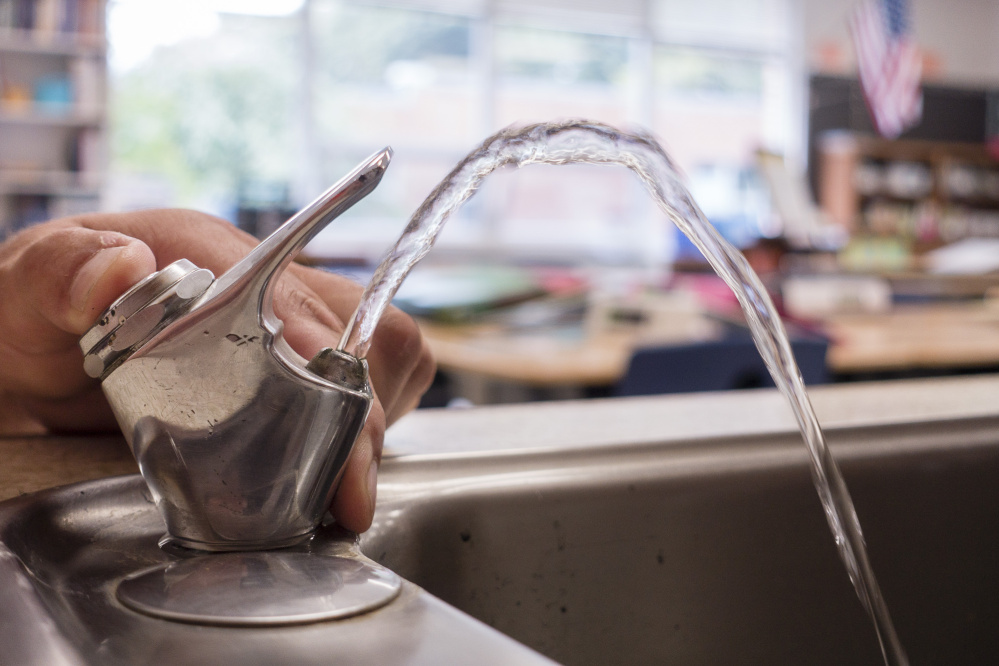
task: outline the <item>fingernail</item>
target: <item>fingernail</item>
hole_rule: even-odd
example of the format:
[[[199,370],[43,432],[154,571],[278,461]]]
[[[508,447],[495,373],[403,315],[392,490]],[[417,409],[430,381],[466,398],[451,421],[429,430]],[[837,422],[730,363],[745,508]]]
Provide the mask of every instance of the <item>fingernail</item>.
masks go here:
[[[69,296],[71,307],[80,312],[84,311],[93,290],[103,276],[127,248],[127,246],[116,246],[102,249],[93,255],[77,272],[70,287]]]
[[[367,474],[366,482],[370,505],[370,509],[373,514],[376,505],[377,493],[377,484],[378,462],[375,460],[371,460]]]

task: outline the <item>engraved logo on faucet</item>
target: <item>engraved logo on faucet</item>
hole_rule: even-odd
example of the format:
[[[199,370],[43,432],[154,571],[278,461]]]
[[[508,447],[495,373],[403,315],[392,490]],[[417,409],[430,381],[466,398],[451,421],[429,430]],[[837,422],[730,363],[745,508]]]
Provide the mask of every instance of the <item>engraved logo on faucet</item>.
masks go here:
[[[224,337],[239,346],[241,346],[250,343],[256,342],[260,340],[260,336],[254,335],[242,335],[234,333],[230,333]]]

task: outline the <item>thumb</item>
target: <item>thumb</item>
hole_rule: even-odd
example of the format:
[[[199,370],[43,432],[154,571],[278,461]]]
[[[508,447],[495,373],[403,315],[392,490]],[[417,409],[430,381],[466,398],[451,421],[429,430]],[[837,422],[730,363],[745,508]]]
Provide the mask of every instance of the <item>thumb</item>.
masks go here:
[[[81,334],[87,330],[110,304],[129,288],[156,270],[156,261],[150,248],[139,240],[114,232],[89,232],[98,236],[92,239],[84,261],[75,272],[68,290],[68,308],[63,309],[65,330]]]
[[[78,390],[83,381],[82,362],[71,364],[79,368],[78,376],[67,367],[68,358],[78,356],[77,340],[95,321],[102,311],[122,293],[157,268],[150,249],[141,241],[116,232],[90,230],[73,226],[43,225],[38,231],[15,238],[10,251],[13,255],[0,258],[0,292],[9,295],[0,305],[0,340],[11,346],[6,380],[30,394],[49,397],[64,396]]]
[[[126,290],[156,269],[156,262],[151,250],[141,241],[114,231],[97,231],[75,227],[66,227],[54,230],[32,243],[25,249],[15,267],[26,288],[23,292],[23,305],[34,304],[24,312],[29,318],[34,313],[36,321],[26,323],[43,328],[47,327],[80,336],[89,329],[104,309]]]

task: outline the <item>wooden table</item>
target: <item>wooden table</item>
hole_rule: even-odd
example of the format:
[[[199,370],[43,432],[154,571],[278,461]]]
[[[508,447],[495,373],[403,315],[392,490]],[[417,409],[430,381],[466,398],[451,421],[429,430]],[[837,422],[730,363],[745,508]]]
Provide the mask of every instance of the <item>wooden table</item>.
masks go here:
[[[127,445],[121,436],[84,436],[76,437],[41,435],[19,436],[0,436],[0,459],[4,460],[0,468],[0,501],[55,486],[118,475],[138,472],[138,467]]]
[[[999,306],[987,302],[902,306],[882,314],[843,314],[828,318],[824,325],[832,339],[827,361],[831,369],[838,373],[855,373],[920,369],[950,369],[999,366]]]
[[[834,315],[821,322],[831,339],[827,362],[833,374],[854,374],[934,369],[951,369],[999,366],[999,308],[977,303],[900,306],[887,313]],[[624,374],[633,351],[644,342],[633,334],[623,331],[574,338],[542,331],[515,333],[497,326],[479,325],[450,326],[421,321],[420,326],[442,369],[450,371],[467,383],[488,381],[513,383],[529,387],[564,388],[614,385]]]
[[[501,327],[486,325],[442,325],[420,320],[420,328],[435,354],[439,367],[448,370],[474,373],[495,379],[535,386],[569,385],[588,386],[611,384],[623,375],[635,343],[634,335],[626,332],[610,332],[595,336],[569,337],[546,331],[512,333]]]

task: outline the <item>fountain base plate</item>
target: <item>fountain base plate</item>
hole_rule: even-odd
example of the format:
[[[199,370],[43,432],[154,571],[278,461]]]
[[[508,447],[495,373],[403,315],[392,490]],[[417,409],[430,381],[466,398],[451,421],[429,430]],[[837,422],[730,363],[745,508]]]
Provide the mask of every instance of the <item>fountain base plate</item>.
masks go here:
[[[377,564],[348,557],[330,556],[298,551],[255,551],[195,555],[136,573],[122,580],[117,589],[118,600],[128,608],[155,617],[186,623],[228,626],[271,626],[317,622],[353,616],[379,608],[394,599],[400,591],[401,581],[397,575]]]

